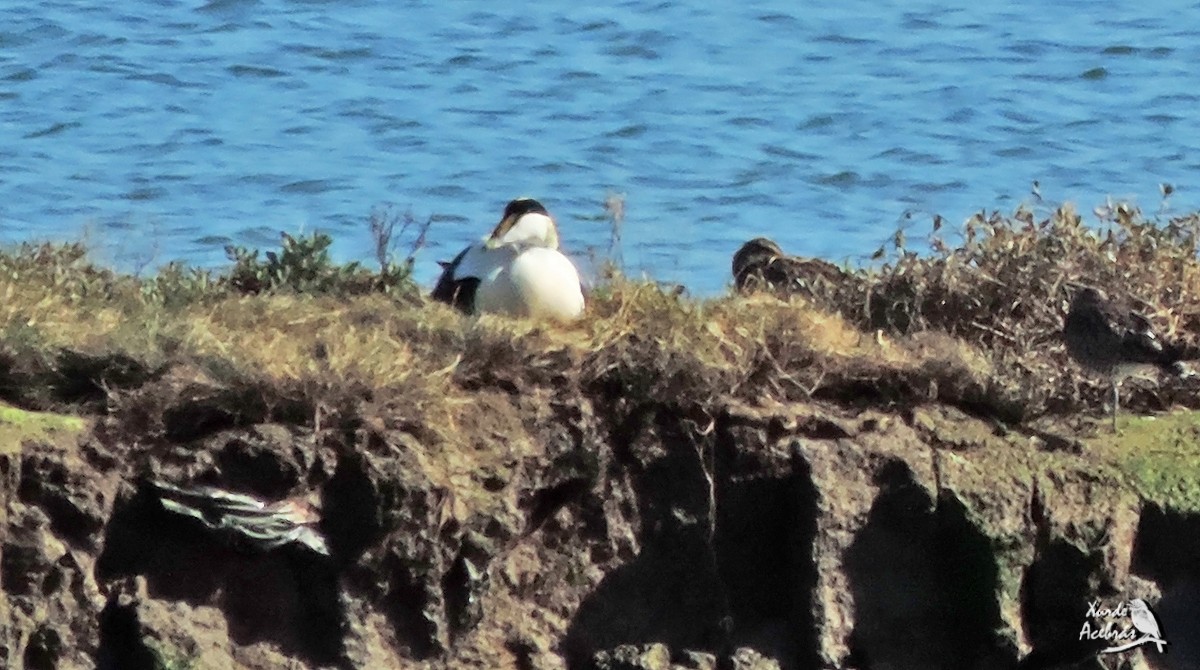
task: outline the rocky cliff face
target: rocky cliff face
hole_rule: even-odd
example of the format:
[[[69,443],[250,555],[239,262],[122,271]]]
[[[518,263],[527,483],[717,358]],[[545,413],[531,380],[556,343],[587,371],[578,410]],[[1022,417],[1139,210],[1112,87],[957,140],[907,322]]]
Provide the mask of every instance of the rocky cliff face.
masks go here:
[[[234,266],[223,273],[170,264],[153,276],[129,276],[90,263],[83,245],[30,245],[0,251],[0,667],[20,669],[346,668],[789,669],[1200,668],[1200,474],[1200,415],[1168,408],[1200,409],[1200,392],[1186,380],[1124,387],[1120,435],[1076,417],[1102,406],[1108,383],[1082,374],[1058,341],[1072,286],[1082,282],[1134,298],[1161,335],[1200,351],[1200,214],[1148,221],[1130,206],[1108,203],[1095,230],[1067,203],[1039,221],[1032,208],[973,216],[954,232],[934,218],[927,254],[906,248],[902,230],[859,271],[800,261],[760,268],[772,292],[692,299],[679,288],[612,277],[595,286],[582,319],[551,327],[524,319],[470,318],[421,298],[403,263],[334,265],[327,235],[285,239],[278,253],[231,249]],[[1099,650],[1128,643],[1102,635],[1154,632],[1156,643],[1105,655]],[[393,224],[372,220],[384,256]],[[1140,598],[1156,616],[1129,613]]]
[[[60,668],[414,668],[621,669],[810,668],[931,669],[1200,667],[1200,519],[1177,501],[1185,484],[1167,482],[1161,501],[1121,467],[1111,437],[1080,424],[1013,430],[933,402],[883,410],[830,402],[748,405],[733,399],[702,411],[669,398],[633,397],[610,388],[496,386],[478,389],[448,428],[470,437],[453,453],[430,448],[436,441],[400,407],[379,406],[356,424],[321,426],[321,419],[253,421],[231,414],[168,412],[154,430],[126,411],[80,423],[10,410],[0,464],[0,666],[29,670]],[[166,512],[148,481],[215,486],[272,500],[306,496],[319,504],[330,557],[295,544],[269,550],[224,541],[198,520]],[[1153,604],[1169,647],[1097,656],[1104,642],[1079,639],[1091,602],[1120,603],[1136,596]],[[1187,465],[1197,422],[1184,413],[1144,425],[1168,435]]]

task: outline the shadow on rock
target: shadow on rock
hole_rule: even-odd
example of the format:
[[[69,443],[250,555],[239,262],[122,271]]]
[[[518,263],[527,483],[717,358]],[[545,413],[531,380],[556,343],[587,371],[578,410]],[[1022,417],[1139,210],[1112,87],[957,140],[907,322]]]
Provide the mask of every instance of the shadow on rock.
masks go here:
[[[1156,667],[1178,670],[1200,668],[1200,515],[1164,510],[1156,505],[1147,505],[1143,510],[1138,529],[1133,556],[1133,572],[1157,582],[1162,595],[1158,603],[1151,603],[1160,625],[1163,639],[1168,641],[1167,653],[1160,656],[1144,647],[1143,654],[1154,659]]]
[[[622,647],[662,644],[680,658],[688,652],[706,651],[728,661],[739,647],[747,647],[779,662],[782,668],[807,667],[816,656],[811,604],[816,575],[811,549],[815,529],[816,497],[806,463],[790,464],[782,457],[775,473],[765,476],[762,463],[745,456],[747,442],[763,438],[726,426],[717,427],[712,436],[701,438],[685,433],[681,418],[665,411],[627,421],[630,431],[612,443],[633,445],[611,465],[608,482],[630,481],[637,503],[636,518],[627,519],[637,529],[641,551],[633,560],[608,573],[578,608],[562,647],[570,668],[592,668],[597,653]],[[715,534],[710,538],[710,502],[715,503]]]
[[[883,466],[875,477],[880,489],[865,525],[847,551],[845,563],[857,614],[846,665],[858,668],[933,669],[1010,668],[1015,666],[1016,650],[998,634],[1003,627],[997,599],[999,573],[988,538],[969,520],[963,504],[947,492],[935,503],[903,462],[893,461]]]
[[[1100,555],[1087,555],[1068,542],[1038,537],[1037,560],[1026,570],[1021,586],[1022,613],[1033,649],[1022,661],[1019,667],[1023,670],[1035,670],[1073,665],[1094,658],[1101,645],[1094,642],[1080,640],[1081,627],[1087,619],[1088,600],[1094,597],[1096,581],[1100,579],[1103,568]]]

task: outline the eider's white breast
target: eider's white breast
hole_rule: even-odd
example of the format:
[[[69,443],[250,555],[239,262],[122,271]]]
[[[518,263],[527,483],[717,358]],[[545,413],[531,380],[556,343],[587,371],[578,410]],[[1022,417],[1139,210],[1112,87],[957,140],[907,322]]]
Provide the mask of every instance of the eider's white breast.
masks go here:
[[[509,246],[487,251],[486,256],[493,262],[484,267],[476,259],[475,266],[480,282],[475,298],[476,311],[561,320],[575,319],[584,311],[584,301],[578,271],[568,258],[557,250],[543,247],[532,247],[517,251]]]

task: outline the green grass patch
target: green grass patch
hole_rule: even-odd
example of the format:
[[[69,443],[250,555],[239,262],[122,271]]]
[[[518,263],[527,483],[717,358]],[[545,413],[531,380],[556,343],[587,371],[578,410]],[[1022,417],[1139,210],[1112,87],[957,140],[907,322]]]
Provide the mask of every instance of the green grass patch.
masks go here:
[[[86,423],[81,417],[45,412],[29,411],[7,405],[0,404],[0,453],[10,453],[18,451],[26,441],[58,440],[65,436],[73,436],[82,432],[86,427]]]
[[[1186,512],[1200,511],[1200,412],[1180,411],[1171,414],[1149,417],[1124,416],[1119,420],[1120,431],[1118,435],[1102,434],[1090,440],[1087,449],[1108,458],[1127,475],[1143,497],[1164,507]]]

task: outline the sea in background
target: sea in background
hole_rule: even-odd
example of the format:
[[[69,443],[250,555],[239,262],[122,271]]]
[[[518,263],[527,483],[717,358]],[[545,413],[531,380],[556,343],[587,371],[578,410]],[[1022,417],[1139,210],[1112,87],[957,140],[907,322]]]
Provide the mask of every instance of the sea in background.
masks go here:
[[[603,215],[606,194],[624,194],[625,214],[621,248],[627,273],[685,284],[694,294],[713,295],[729,285],[729,256],[745,239],[766,234],[794,253],[860,264],[902,225],[920,240],[938,212],[954,226],[975,211],[1073,200],[1094,224],[1091,209],[1109,197],[1133,200],[1151,215],[1200,209],[1200,3],[1149,1],[1116,5],[1072,0],[1060,2],[958,3],[886,0],[803,3],[768,0],[727,3],[633,0],[592,7],[574,3],[376,2],[309,0],[157,0],[137,3],[61,2],[3,3],[0,20],[0,242],[88,239],[100,258],[125,269],[142,270],[176,259],[215,268],[225,264],[225,244],[277,248],[280,233],[330,232],[339,260],[373,258],[368,215],[383,205],[431,222],[416,277],[430,284],[440,260],[492,229],[507,199],[535,195],[557,216],[565,248],[582,261],[608,252],[611,229]],[[1164,182],[1178,189],[1164,201],[1159,191]]]

